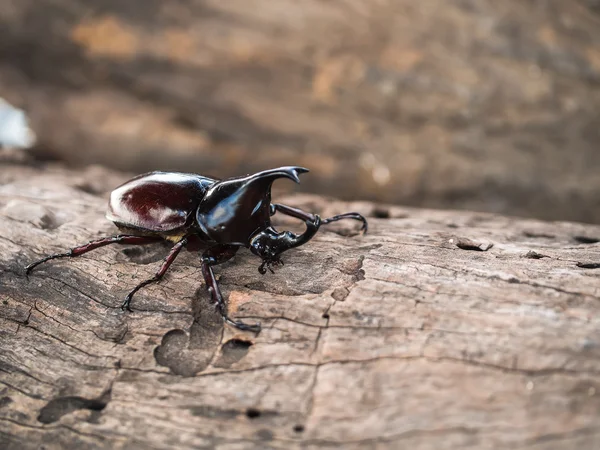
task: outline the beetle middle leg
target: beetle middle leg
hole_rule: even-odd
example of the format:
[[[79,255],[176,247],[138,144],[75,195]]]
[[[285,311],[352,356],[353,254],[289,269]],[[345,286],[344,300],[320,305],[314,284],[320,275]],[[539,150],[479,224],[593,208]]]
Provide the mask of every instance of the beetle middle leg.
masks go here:
[[[202,255],[202,272],[209,292],[213,301],[216,305],[223,319],[226,323],[244,331],[252,331],[257,333],[262,329],[259,323],[252,325],[247,324],[241,321],[237,321],[233,320],[227,316],[226,307],[218,282],[215,277],[212,266],[224,263],[233,257],[238,250],[237,246],[218,245],[207,250]]]
[[[147,285],[153,283],[160,281],[173,262],[174,262],[181,250],[187,243],[187,237],[184,237],[174,245],[169,253],[165,258],[162,265],[153,277],[138,284],[133,290],[129,292],[121,306],[121,309],[131,311],[130,304],[133,296],[138,290]]]
[[[157,242],[162,240],[163,238],[155,237],[128,235],[119,235],[115,236],[107,237],[75,247],[64,253],[59,253],[47,256],[27,266],[25,269],[27,276],[37,266],[41,264],[54,259],[79,256],[95,249],[112,244],[127,244],[140,245]]]
[[[275,214],[275,212],[280,212],[283,214],[308,222],[314,222],[316,218],[315,214],[308,213],[297,208],[296,208],[281,204],[271,204],[271,215]],[[366,218],[360,214],[355,212],[350,212],[348,213],[341,214],[325,219],[321,219],[321,225],[323,225],[345,219],[350,219],[362,221],[361,232],[366,233],[368,228],[368,224]]]

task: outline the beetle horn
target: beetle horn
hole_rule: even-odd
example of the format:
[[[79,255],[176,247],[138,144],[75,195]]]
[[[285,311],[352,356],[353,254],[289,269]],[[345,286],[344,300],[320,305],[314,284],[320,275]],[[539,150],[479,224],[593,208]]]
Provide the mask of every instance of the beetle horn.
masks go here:
[[[260,172],[244,177],[234,178],[227,180],[223,180],[215,184],[215,189],[222,189],[227,191],[231,195],[234,191],[238,191],[240,196],[256,198],[256,196],[261,197],[267,196],[270,199],[271,184],[278,178],[288,178],[299,184],[299,174],[305,173],[310,170],[302,167],[292,166],[285,166],[279,168],[271,169]]]
[[[202,231],[213,240],[220,243],[226,242],[241,245],[247,245],[249,240],[258,230],[262,230],[270,226],[271,207],[271,185],[277,178],[288,178],[298,183],[300,174],[308,172],[306,168],[291,166],[268,170],[244,177],[227,179],[217,182],[211,186],[201,201],[196,214],[197,223]],[[243,224],[238,223],[243,216]],[[231,225],[236,222],[236,226]]]
[[[309,172],[310,170],[302,167],[294,166],[287,166],[259,172],[251,176],[251,180],[271,180],[271,182],[278,178],[288,178],[292,180],[297,183],[301,182],[300,181],[299,176],[300,174]]]

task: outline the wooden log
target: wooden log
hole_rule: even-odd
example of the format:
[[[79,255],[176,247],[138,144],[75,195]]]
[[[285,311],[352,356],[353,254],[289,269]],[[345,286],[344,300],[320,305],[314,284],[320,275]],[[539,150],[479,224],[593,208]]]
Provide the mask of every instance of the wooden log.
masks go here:
[[[40,167],[5,164],[0,170],[0,445],[3,449],[106,448],[318,449],[339,446],[349,449],[392,448],[431,449],[469,448],[596,449],[600,441],[600,227],[573,223],[548,223],[480,213],[426,210],[336,201],[315,196],[291,195],[281,201],[326,215],[355,209],[369,216],[370,234],[359,236],[353,223],[338,223],[322,230],[309,244],[284,254],[285,267],[261,277],[257,259],[246,251],[217,269],[233,317],[261,321],[265,329],[257,336],[224,326],[207,299],[197,254],[184,252],[161,284],[140,291],[133,301],[133,314],[118,309],[125,293],[140,280],[151,276],[168,249],[159,245],[140,247],[106,247],[78,258],[47,263],[26,278],[22,267],[39,257],[116,231],[104,217],[107,192],[127,176],[96,167],[76,172],[55,165]]]

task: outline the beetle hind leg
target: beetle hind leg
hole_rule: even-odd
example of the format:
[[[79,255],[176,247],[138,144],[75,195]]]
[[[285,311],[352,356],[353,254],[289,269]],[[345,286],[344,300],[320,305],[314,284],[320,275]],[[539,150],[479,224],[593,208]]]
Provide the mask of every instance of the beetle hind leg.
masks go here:
[[[47,256],[26,266],[25,271],[26,275],[29,275],[33,269],[39,265],[51,260],[68,257],[76,257],[98,248],[112,244],[126,244],[141,245],[156,242],[161,240],[161,238],[153,237],[147,237],[131,235],[119,235],[115,236],[107,237],[98,240],[89,242],[85,244],[75,247],[64,253],[58,253]]]
[[[153,277],[138,284],[134,289],[129,292],[121,306],[121,310],[127,310],[131,312],[130,304],[133,296],[137,291],[146,286],[153,283],[159,282],[173,263],[183,247],[187,244],[187,238],[185,237],[178,241],[172,248],[168,255],[165,258],[162,265]]]

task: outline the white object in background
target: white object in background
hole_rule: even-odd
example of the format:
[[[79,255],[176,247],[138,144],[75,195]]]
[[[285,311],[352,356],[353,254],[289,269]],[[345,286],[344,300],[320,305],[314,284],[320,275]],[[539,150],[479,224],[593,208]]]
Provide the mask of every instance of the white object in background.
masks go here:
[[[30,147],[35,143],[36,137],[34,132],[29,128],[27,117],[23,111],[14,107],[0,97],[0,148],[4,147],[11,148],[26,148]]]

